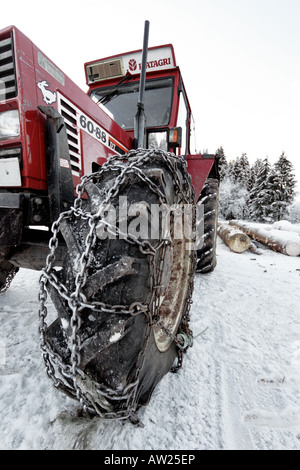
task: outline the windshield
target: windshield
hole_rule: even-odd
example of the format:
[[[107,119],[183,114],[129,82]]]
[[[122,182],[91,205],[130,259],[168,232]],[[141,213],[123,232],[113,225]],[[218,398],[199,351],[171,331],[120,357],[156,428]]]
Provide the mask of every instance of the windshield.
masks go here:
[[[139,82],[121,84],[120,86],[100,88],[92,91],[90,95],[94,100],[105,105],[105,106],[113,115],[115,121],[124,129],[133,129],[134,125],[134,120],[137,110],[137,105],[139,93]],[[172,104],[172,100],[173,82],[172,78],[151,80],[146,82],[144,98],[145,104],[146,127],[164,126],[169,124]]]

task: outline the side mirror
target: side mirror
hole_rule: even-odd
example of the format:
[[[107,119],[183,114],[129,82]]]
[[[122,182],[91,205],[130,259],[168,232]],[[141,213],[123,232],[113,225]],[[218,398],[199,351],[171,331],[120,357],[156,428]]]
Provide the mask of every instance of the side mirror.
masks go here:
[[[168,151],[168,140],[167,131],[164,131],[160,132],[149,132],[148,135],[148,147],[151,148],[159,149],[161,150]]]
[[[181,127],[177,127],[169,130],[169,147],[174,148],[181,147],[182,145],[182,129]]]

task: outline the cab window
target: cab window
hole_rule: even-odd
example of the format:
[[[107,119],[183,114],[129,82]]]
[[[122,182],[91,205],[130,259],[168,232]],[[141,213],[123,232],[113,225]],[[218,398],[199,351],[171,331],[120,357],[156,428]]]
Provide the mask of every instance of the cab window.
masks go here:
[[[131,83],[124,83],[118,86],[99,88],[92,91],[90,95],[93,100],[105,106],[113,116],[114,120],[124,129],[133,129],[134,125],[134,120],[137,110],[137,105],[139,93],[139,81]],[[150,80],[146,81],[145,92],[144,96],[145,100],[145,109],[146,127],[151,127],[168,126],[170,119],[172,106],[173,86],[173,80],[171,77],[169,78]]]

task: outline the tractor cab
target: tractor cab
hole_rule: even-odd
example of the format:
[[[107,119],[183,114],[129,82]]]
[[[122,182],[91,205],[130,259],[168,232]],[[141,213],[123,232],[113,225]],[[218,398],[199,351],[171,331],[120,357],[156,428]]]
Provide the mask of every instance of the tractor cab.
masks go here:
[[[179,68],[176,64],[173,46],[171,44],[148,49],[145,90],[144,95],[145,129],[144,148],[156,148],[172,152],[178,155],[186,155],[191,153],[190,148],[191,124],[192,114],[181,76]],[[86,80],[89,87],[88,95],[100,106],[105,109],[121,128],[134,138],[134,118],[136,113],[138,100],[142,57],[142,51],[140,50],[91,62],[85,64]]]

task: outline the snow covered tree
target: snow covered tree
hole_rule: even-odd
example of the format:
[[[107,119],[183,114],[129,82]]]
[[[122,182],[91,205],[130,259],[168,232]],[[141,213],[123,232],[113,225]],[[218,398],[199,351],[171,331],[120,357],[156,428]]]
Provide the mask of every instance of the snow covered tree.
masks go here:
[[[276,196],[272,204],[272,214],[275,220],[279,221],[288,215],[288,208],[292,203],[294,199],[295,190],[296,182],[294,173],[294,169],[292,164],[287,158],[283,152],[278,160],[274,166],[274,177],[273,181],[274,189]]]
[[[249,182],[249,190],[251,191],[257,178],[257,177],[261,170],[263,165],[263,160],[258,158],[251,167],[250,169]]]
[[[295,199],[291,206],[288,209],[288,215],[287,219],[292,223],[295,223],[300,224],[300,193],[297,194],[299,195],[296,195]]]
[[[247,219],[249,215],[248,210],[248,192],[244,185],[233,181],[233,180],[230,176],[226,176],[222,181],[220,185],[219,204],[219,214],[221,219],[229,220],[234,219]]]
[[[242,154],[242,157],[238,157],[234,160],[229,161],[226,166],[226,170],[223,174],[223,177],[220,183],[220,210],[219,208],[220,217],[226,220],[234,219],[246,219],[249,217],[248,202],[249,195],[248,188],[248,179],[250,170],[250,166],[246,154]]]
[[[220,181],[222,181],[226,175],[228,170],[228,165],[224,150],[222,146],[217,149],[216,154],[219,158],[219,167]]]
[[[228,163],[227,167],[227,171],[226,176],[232,180],[233,182],[234,178],[234,164],[235,164],[234,160],[230,160]]]
[[[245,154],[244,152],[240,158],[240,172],[241,180],[247,189],[251,188],[250,187],[250,166],[248,158],[246,153]]]
[[[234,161],[232,167],[232,178],[234,182],[240,182],[241,178],[241,177],[240,158],[238,156]]]
[[[272,202],[270,199],[269,184],[269,178],[271,167],[267,156],[262,162],[258,164],[256,169],[257,173],[252,188],[250,192],[249,203],[249,208],[250,218],[255,221],[264,222],[268,221],[269,213],[269,207]]]
[[[267,178],[265,192],[265,200],[266,206],[265,217],[268,221],[273,222],[276,220],[275,210],[275,206],[274,205],[276,202],[280,194],[280,192],[278,192],[277,183],[276,184],[277,179],[277,175],[276,171],[274,167],[271,167],[270,170],[269,174]]]
[[[223,174],[220,186],[220,216],[227,220],[234,218],[243,219],[248,219],[260,222],[271,222],[276,221],[288,216],[291,211],[291,207],[294,197],[295,186],[296,184],[292,165],[283,153],[272,168],[267,156],[264,160],[259,159],[250,167],[247,154],[243,153],[241,157],[238,157],[232,161],[226,162],[226,170]]]
[[[243,153],[241,157],[237,157],[235,161],[233,162],[232,173],[233,180],[246,187],[247,188],[249,187],[250,171],[250,166],[247,155],[246,153]]]

